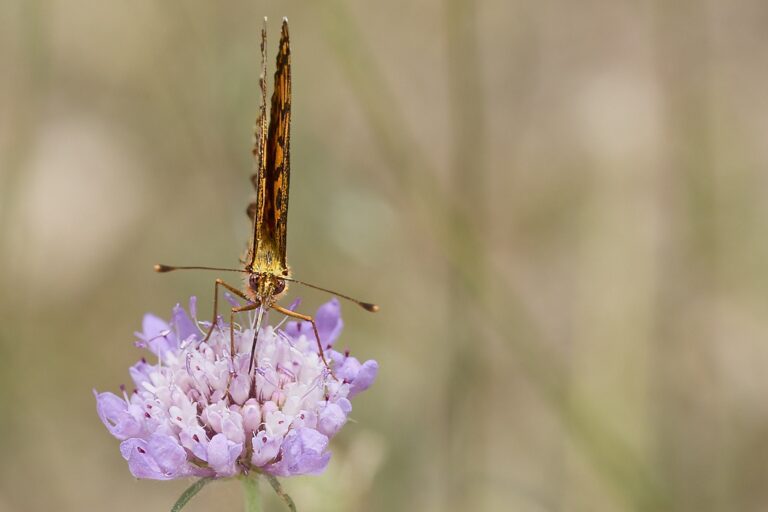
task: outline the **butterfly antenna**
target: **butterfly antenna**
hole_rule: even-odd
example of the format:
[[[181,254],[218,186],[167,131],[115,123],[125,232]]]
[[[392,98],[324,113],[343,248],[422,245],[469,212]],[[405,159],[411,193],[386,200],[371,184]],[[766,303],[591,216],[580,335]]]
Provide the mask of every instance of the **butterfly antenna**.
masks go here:
[[[358,305],[367,311],[372,312],[378,312],[380,308],[375,304],[364,302],[332,290],[298,280],[293,278],[281,277],[282,279],[322,291],[332,294],[350,301]]]
[[[234,269],[214,267],[198,266],[172,266],[161,264],[154,264],[154,272],[164,273],[173,271],[178,270],[209,270],[220,271],[243,272],[247,272],[246,270],[240,269]]]

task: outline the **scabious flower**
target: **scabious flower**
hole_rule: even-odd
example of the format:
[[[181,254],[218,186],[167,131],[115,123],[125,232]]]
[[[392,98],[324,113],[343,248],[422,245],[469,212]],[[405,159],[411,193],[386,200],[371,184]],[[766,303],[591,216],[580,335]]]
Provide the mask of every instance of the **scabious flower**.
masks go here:
[[[284,326],[265,326],[259,332],[253,368],[249,373],[252,343],[254,338],[253,314],[243,326],[234,325],[235,355],[230,354],[230,328],[220,320],[207,342],[203,341],[209,324],[197,321],[194,296],[189,305],[190,314],[177,304],[169,323],[151,314],[145,315],[136,345],[149,350],[157,359],[154,363],[142,359],[129,369],[135,388],[129,392],[122,385],[122,397],[109,392],[95,392],[98,415],[111,434],[121,441],[120,450],[134,476],[138,478],[164,480],[193,476],[223,478],[256,471],[275,476],[287,476],[321,473],[330,460],[329,441],[345,424],[351,409],[350,398],[369,387],[375,378],[379,366],[373,359],[362,363],[347,353],[339,353],[332,348],[343,327],[338,300],[334,299],[319,308],[315,317],[330,371],[317,353],[317,346],[310,322],[289,322]]]

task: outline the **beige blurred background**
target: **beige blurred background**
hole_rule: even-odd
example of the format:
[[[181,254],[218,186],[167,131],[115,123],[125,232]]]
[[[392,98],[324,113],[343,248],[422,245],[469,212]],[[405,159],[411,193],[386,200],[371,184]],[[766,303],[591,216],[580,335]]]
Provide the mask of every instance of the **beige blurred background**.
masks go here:
[[[271,70],[281,15],[289,16],[293,51],[294,100],[289,258],[297,276],[383,305],[377,316],[344,304],[346,328],[341,341],[359,357],[378,359],[382,370],[374,388],[356,400],[353,422],[333,441],[334,458],[326,474],[285,482],[301,511],[635,511],[768,511],[768,201],[768,4],[761,0],[619,2],[515,1],[170,1],[1,0],[0,5],[0,511],[164,511],[189,483],[135,481],[96,414],[91,388],[115,391],[141,353],[131,343],[145,311],[167,316],[174,304],[196,294],[207,312],[216,275],[203,272],[154,275],[152,263],[235,265],[247,242],[251,131],[258,103],[259,26],[269,16]],[[187,510],[241,510],[242,495],[236,482],[207,487]],[[293,287],[305,311],[313,311],[328,295]],[[267,510],[285,510],[274,499]]]

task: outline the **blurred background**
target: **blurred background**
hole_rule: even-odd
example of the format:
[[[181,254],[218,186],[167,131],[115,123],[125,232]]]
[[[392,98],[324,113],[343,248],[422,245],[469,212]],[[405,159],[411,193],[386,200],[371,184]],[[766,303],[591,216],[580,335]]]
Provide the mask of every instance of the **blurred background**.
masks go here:
[[[271,77],[281,16],[290,17],[294,89],[289,259],[297,277],[382,304],[377,316],[344,304],[346,330],[339,343],[382,365],[376,386],[355,400],[354,419],[333,442],[333,460],[324,476],[291,479],[284,483],[302,511],[635,511],[768,511],[768,201],[768,4],[762,0],[653,2],[460,0],[428,1],[164,1],[1,0],[0,13],[0,511],[166,511],[189,483],[138,481],[131,477],[114,440],[97,419],[92,389],[116,391],[141,353],[131,342],[145,311],[167,317],[173,305],[197,294],[203,312],[212,298],[214,273],[154,274],[153,263],[235,266],[248,241],[252,129],[258,104],[259,32],[262,16],[270,16],[269,64]],[[242,510],[242,494],[237,482],[206,487],[187,510]],[[310,313],[329,296],[292,287]],[[267,510],[285,510],[274,499]]]

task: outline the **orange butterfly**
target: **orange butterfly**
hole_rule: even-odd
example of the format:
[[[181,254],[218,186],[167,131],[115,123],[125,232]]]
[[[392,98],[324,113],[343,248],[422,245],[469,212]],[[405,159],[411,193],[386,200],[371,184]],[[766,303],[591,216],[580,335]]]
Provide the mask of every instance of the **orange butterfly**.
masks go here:
[[[269,123],[266,118],[266,17],[261,40],[262,72],[260,79],[261,103],[257,124],[253,151],[258,171],[250,178],[257,192],[256,200],[248,205],[247,212],[253,223],[253,233],[249,247],[244,269],[229,269],[212,267],[155,265],[155,271],[162,272],[184,269],[196,269],[243,272],[246,276],[242,290],[216,278],[215,287],[213,321],[205,338],[207,342],[218,322],[218,294],[220,285],[245,300],[245,305],[232,307],[230,313],[230,327],[231,352],[234,356],[234,314],[258,309],[256,330],[251,351],[253,355],[264,311],[270,309],[312,324],[320,356],[324,363],[328,366],[315,322],[311,316],[300,314],[278,305],[276,301],[286,292],[287,282],[293,282],[328,292],[349,300],[372,312],[378,311],[378,305],[365,302],[292,278],[286,259],[286,245],[290,168],[291,74],[291,59],[287,18],[283,19],[281,37],[277,56]],[[249,371],[254,364],[252,356]]]

